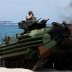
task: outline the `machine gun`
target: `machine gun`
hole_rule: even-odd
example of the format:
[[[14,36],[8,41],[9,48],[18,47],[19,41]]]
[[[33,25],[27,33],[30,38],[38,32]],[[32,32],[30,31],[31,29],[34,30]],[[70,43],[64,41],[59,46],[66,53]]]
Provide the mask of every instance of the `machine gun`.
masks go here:
[[[41,18],[37,20],[35,20],[23,21],[19,22],[18,25],[20,29],[24,29],[25,33],[27,33],[27,32],[32,30],[37,29],[45,28],[46,26],[46,22],[50,19],[44,20],[46,19],[41,20],[41,22],[38,21],[41,19]]]

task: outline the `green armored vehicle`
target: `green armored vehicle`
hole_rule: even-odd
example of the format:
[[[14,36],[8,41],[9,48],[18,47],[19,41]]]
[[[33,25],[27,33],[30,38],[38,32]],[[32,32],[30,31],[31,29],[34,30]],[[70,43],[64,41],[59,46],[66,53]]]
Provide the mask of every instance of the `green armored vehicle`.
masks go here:
[[[63,25],[55,22],[52,23],[52,27],[46,27],[46,23],[48,19],[46,20],[43,19],[43,20],[39,22],[38,20],[33,22],[28,25],[25,25],[28,23],[24,21],[18,23],[19,27],[20,28],[25,30],[25,32],[20,34],[16,34],[16,36],[14,37],[5,37],[3,41],[5,42],[0,46],[0,65],[1,67],[14,68],[26,68],[34,70],[37,70],[45,67],[48,68],[54,68],[59,69],[59,68],[63,69],[67,68],[66,65],[70,66],[69,68],[72,69],[70,68],[71,66],[72,64],[71,64],[72,56],[71,58],[72,48],[71,50],[72,46],[71,34],[70,30],[71,31],[69,27],[70,26],[68,26],[64,24]],[[70,65],[68,65],[69,63]]]

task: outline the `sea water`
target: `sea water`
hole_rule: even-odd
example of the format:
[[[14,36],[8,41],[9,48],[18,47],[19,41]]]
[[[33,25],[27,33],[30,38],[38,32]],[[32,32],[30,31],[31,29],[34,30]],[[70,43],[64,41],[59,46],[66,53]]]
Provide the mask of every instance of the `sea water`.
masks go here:
[[[19,29],[18,25],[8,25],[0,24],[0,42],[1,40],[4,36],[12,36],[16,34],[18,34],[24,31],[21,29]]]

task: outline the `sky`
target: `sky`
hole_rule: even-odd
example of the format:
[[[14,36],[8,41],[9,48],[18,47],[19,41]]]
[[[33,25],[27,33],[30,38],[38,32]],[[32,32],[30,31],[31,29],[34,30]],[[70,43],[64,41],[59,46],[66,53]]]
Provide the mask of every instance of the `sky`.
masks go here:
[[[58,21],[59,21],[59,18],[61,21],[61,17],[64,18],[61,16],[65,15],[63,16],[67,16],[66,13],[67,15],[67,10],[66,10],[69,5],[71,1],[72,0],[0,0],[0,21],[1,21],[5,20],[6,22],[6,20],[16,22],[16,23],[22,21],[20,20],[25,20],[25,18],[29,10],[32,10],[35,16],[35,18],[36,16],[38,20],[39,18],[44,19],[48,19],[49,18],[50,19],[49,22]]]

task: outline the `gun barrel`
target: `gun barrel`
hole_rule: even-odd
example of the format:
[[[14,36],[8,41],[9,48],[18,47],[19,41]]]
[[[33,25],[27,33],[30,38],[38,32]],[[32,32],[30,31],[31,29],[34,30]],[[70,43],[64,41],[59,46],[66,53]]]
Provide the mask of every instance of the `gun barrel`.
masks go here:
[[[47,21],[49,20],[48,18]]]

